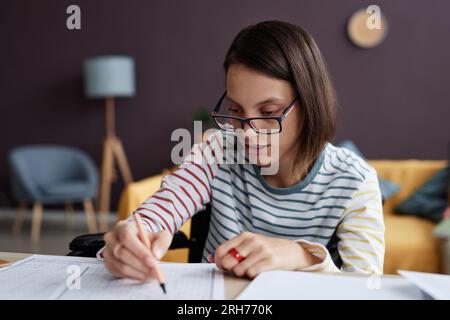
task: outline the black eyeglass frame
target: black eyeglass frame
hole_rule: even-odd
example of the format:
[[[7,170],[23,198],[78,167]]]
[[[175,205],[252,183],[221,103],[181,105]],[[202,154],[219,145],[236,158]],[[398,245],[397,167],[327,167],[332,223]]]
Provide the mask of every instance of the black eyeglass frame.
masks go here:
[[[282,132],[282,123],[289,113],[293,108],[298,98],[298,95],[287,107],[283,109],[282,113],[278,116],[256,117],[245,118],[234,116],[218,114],[221,104],[226,95],[227,92],[225,91],[219,100],[214,109],[210,114],[214,120],[219,129],[228,132],[233,132],[237,129],[229,130],[225,129],[220,126],[216,118],[225,118],[232,119],[240,121],[241,128],[244,128],[244,123],[248,122],[250,127],[258,134],[278,134]],[[267,132],[261,132],[250,122],[253,120],[271,120],[269,119],[277,120],[280,129],[277,133]]]

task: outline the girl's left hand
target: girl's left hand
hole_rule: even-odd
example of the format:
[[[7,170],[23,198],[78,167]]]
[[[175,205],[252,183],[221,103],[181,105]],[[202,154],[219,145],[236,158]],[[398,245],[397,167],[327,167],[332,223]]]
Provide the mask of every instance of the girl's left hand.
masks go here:
[[[238,276],[246,276],[253,278],[262,272],[276,269],[283,270],[298,270],[314,264],[320,263],[319,259],[307,251],[298,243],[291,240],[266,236],[249,232],[242,232],[241,234],[225,242],[216,249],[214,257],[208,257],[209,262],[215,262],[218,267],[222,269],[231,271]],[[229,251],[234,247],[240,255],[246,259],[239,262]]]

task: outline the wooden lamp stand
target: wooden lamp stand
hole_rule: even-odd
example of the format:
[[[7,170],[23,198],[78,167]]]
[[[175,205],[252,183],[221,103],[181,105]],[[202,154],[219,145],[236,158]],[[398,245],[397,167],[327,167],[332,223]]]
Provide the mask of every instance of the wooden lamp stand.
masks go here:
[[[122,179],[126,185],[130,184],[133,180],[132,174],[124,150],[121,140],[115,135],[115,105],[113,97],[106,97],[106,130],[107,134],[104,141],[103,150],[103,156],[101,172],[101,179],[98,203],[98,207],[100,215],[100,232],[107,232],[109,228],[108,220],[109,221],[110,200],[111,188],[111,183],[116,180],[115,167],[115,163],[117,163]]]

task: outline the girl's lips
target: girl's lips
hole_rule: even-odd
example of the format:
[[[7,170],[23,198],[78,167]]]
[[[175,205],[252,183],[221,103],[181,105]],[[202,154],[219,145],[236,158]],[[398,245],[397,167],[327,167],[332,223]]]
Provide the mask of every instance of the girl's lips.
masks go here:
[[[269,145],[260,146],[262,145],[245,145],[249,148],[263,148],[268,146]]]
[[[255,152],[257,152],[261,150],[263,150],[270,146],[271,145],[266,145],[262,146],[258,145],[250,145],[246,144],[245,146],[247,150]]]

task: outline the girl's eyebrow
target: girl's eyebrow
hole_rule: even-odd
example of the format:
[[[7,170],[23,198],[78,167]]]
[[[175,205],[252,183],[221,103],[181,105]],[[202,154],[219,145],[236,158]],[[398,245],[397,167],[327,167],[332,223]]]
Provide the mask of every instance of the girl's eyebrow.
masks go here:
[[[257,106],[269,103],[273,103],[283,101],[285,100],[280,98],[274,97],[270,97],[256,104]],[[241,105],[230,97],[228,96],[226,96],[227,99],[236,104],[240,106],[242,106]]]

